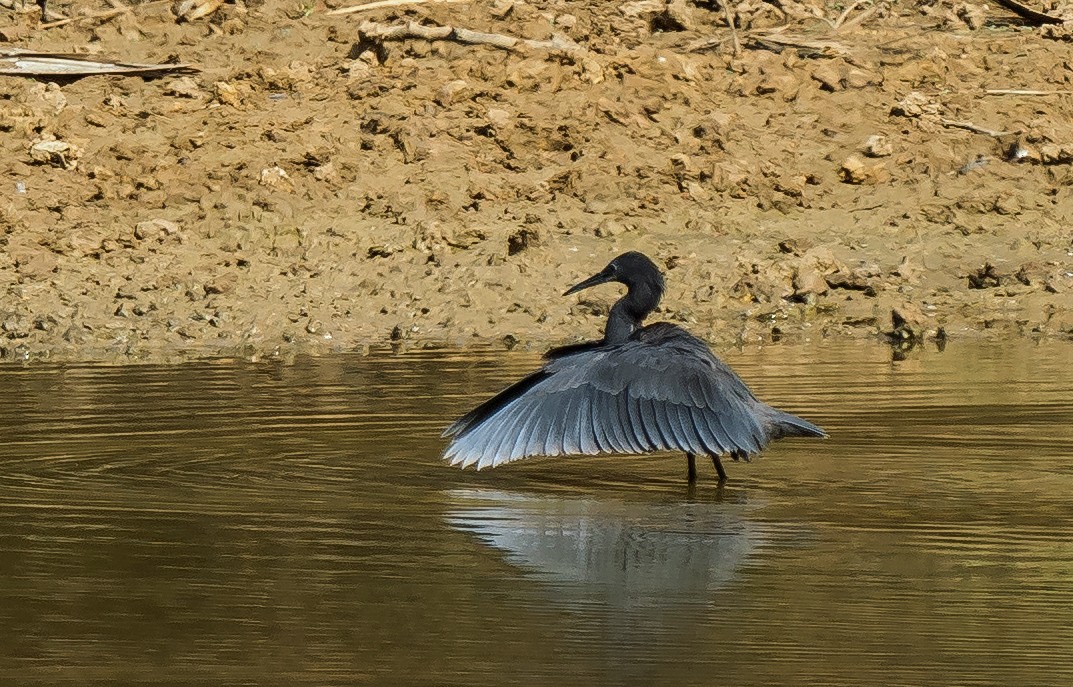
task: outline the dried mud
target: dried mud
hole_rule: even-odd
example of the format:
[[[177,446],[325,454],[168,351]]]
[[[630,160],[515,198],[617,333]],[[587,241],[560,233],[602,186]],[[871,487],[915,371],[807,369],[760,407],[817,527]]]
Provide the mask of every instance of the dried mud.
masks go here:
[[[1073,329],[1073,199],[1073,58],[1061,27],[1023,28],[1008,14],[981,6],[907,3],[856,8],[838,30],[832,28],[842,7],[745,2],[737,5],[739,56],[718,3],[569,1],[426,4],[329,17],[326,5],[273,1],[225,5],[207,19],[180,24],[164,5],[148,6],[98,25],[83,21],[44,31],[28,13],[0,15],[0,36],[10,47],[98,54],[128,61],[193,63],[201,72],[153,79],[100,76],[55,83],[0,76],[0,355],[20,359],[171,358],[344,350],[387,342],[460,344],[495,341],[540,345],[598,336],[613,287],[565,298],[558,294],[626,249],[643,250],[667,267],[669,292],[657,317],[681,323],[714,342],[881,335],[899,325],[896,337],[1069,336]],[[368,20],[390,25],[413,20],[541,40],[565,35],[579,46],[568,50],[507,49],[447,41],[362,39],[358,26]],[[53,4],[67,14],[87,4]]]

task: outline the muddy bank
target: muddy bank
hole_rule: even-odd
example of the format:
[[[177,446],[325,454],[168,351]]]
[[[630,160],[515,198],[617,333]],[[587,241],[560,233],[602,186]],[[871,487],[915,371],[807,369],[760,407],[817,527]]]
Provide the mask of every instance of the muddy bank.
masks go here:
[[[42,31],[29,13],[4,15],[3,46],[70,52],[82,50],[147,63],[177,58],[202,68],[196,75],[159,78],[94,77],[57,84],[0,76],[0,353],[6,358],[101,359],[333,351],[396,340],[457,345],[504,340],[539,345],[598,335],[613,287],[564,299],[558,294],[626,249],[643,250],[667,268],[669,292],[659,315],[716,342],[881,335],[897,309],[913,335],[958,337],[1069,336],[1073,330],[1072,72],[1062,31],[1017,26],[1010,14],[971,5],[894,3],[832,29],[841,11],[803,4],[737,6],[738,56],[723,14],[702,3],[509,2],[411,6],[340,16],[325,13],[334,6],[272,2],[225,5],[207,19],[179,24],[164,5],[147,7],[99,24],[80,22]],[[392,26],[410,20],[559,43],[559,48],[508,49],[443,40],[362,38],[362,20]],[[52,139],[71,145],[63,156],[43,156],[34,145]]]

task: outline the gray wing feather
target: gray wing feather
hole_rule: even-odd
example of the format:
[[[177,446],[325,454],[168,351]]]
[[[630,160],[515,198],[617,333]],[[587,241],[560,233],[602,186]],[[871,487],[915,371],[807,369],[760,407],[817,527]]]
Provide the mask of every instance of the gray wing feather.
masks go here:
[[[524,450],[530,436],[531,431],[536,424],[537,418],[535,413],[530,412],[522,418],[522,422],[519,422],[517,434],[514,441],[510,446],[508,460],[515,460],[525,456]]]
[[[645,430],[645,423],[640,411],[640,405],[635,398],[631,398],[625,394],[621,394],[621,402],[629,417],[629,423],[628,428],[635,438],[636,443],[645,451],[652,451],[656,450],[655,445]]]
[[[615,405],[618,421],[617,425],[623,436],[628,453],[642,453],[646,451],[647,443],[637,434],[629,409],[630,405],[628,397],[624,394],[619,394],[614,397],[615,401]]]
[[[537,377],[527,379],[527,387],[504,390],[502,403],[491,402],[490,411],[458,429],[444,456],[454,465],[489,467],[531,456],[607,453],[641,453],[659,450],[678,450],[701,454],[759,451],[770,437],[765,408],[731,369],[714,357],[704,343],[673,325],[658,324],[641,330],[640,335],[623,344],[577,351],[551,360]]]
[[[578,439],[580,429],[578,411],[580,407],[580,395],[570,395],[565,401],[563,405],[564,413],[563,425],[560,433],[562,438],[563,453],[566,455],[572,455],[580,453],[580,445]]]
[[[613,418],[610,422],[604,423],[606,433],[612,449],[618,453],[630,453],[634,452],[630,442],[626,435],[619,414],[618,397],[611,394],[604,394],[601,398],[601,416]]]
[[[593,435],[598,451],[602,453],[612,453],[616,452],[613,444],[609,437],[608,429],[610,425],[614,424],[613,417],[608,418],[604,404],[604,399],[609,394],[592,394],[590,400],[591,423],[593,430]]]
[[[549,413],[554,412],[554,406],[546,408],[542,408],[538,406],[529,412],[536,412],[536,421],[532,430],[524,455],[528,456],[535,455],[543,455],[548,435],[551,430]],[[508,410],[509,406],[503,409]]]
[[[714,455],[718,455],[727,452],[724,446],[719,442],[711,428],[705,419],[702,412],[698,408],[690,409],[690,417],[696,431],[708,453]]]
[[[658,425],[664,437],[665,444],[662,448],[666,450],[685,449],[674,423],[676,414],[672,405],[655,401],[650,401],[656,414]]]
[[[704,443],[694,429],[689,406],[679,405],[670,406],[677,416],[677,422],[682,438],[689,450],[698,447],[705,447]]]
[[[579,438],[582,453],[588,455],[597,454],[600,449],[596,442],[593,425],[592,408],[591,399],[587,393],[583,397],[582,404],[578,414],[579,418],[580,431]]]

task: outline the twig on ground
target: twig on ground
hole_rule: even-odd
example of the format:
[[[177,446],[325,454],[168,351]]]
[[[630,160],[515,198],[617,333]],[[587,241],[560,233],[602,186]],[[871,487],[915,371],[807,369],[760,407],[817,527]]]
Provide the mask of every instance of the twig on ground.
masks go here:
[[[603,66],[593,53],[567,37],[556,34],[549,40],[534,40],[501,34],[481,32],[447,25],[426,25],[411,21],[403,24],[389,25],[368,21],[359,25],[359,44],[366,43],[378,44],[388,40],[403,40],[415,38],[433,41],[438,40],[449,40],[471,45],[486,45],[512,51],[529,49],[542,50],[567,56],[580,66],[584,77],[592,83],[600,83],[604,77]]]
[[[878,11],[880,7],[880,4],[876,4],[871,7],[863,11],[852,19],[851,19],[840,25],[835,27],[835,31],[840,31],[844,29],[849,29],[858,26],[868,19]]]
[[[719,0],[721,5],[731,34],[733,49],[733,54],[736,58],[741,55],[742,49],[738,34],[735,25],[735,17],[729,5],[729,0]]]
[[[750,36],[750,40],[764,47],[769,48],[773,45],[781,49],[790,47],[807,50],[823,56],[831,57],[849,54],[849,49],[836,41],[812,41],[793,37],[770,34]]]
[[[50,29],[76,22],[95,20],[104,21],[137,9],[160,5],[170,4],[173,0],[152,0],[141,4],[130,6],[124,5],[108,10],[59,20],[47,23],[42,23],[37,27],[41,29]]]
[[[993,137],[1004,137],[1020,133],[1016,131],[997,131],[978,126],[970,122],[951,120],[943,118],[939,121],[945,128],[956,128]]]
[[[855,0],[854,2],[847,6],[839,16],[831,25],[832,30],[837,31],[847,19],[850,13],[866,1],[867,0]]]
[[[0,74],[35,78],[46,77],[63,77],[78,78],[87,76],[109,74],[154,75],[169,73],[195,73],[197,69],[185,64],[167,63],[153,64],[120,62],[84,55],[57,53],[49,53],[18,49],[0,49]]]
[[[210,16],[218,10],[223,4],[224,0],[182,0],[172,9],[178,21],[191,22]]]
[[[722,46],[726,42],[726,38],[709,37],[709,38],[698,39],[685,46],[684,50],[687,52],[701,52]]]
[[[988,95],[1006,95],[1029,96],[1068,95],[1073,95],[1073,91],[1067,90],[1045,90],[1023,89],[987,89],[983,92]]]
[[[492,46],[508,50],[527,48],[575,53],[587,52],[583,47],[568,38],[556,35],[551,40],[533,40],[500,34],[480,32],[458,27],[435,25],[424,25],[413,21],[402,24],[388,25],[375,22],[363,22],[358,29],[363,38],[375,40],[402,40],[410,38],[418,38],[428,40],[453,40],[461,43]]]
[[[468,2],[471,0],[377,0],[363,4],[332,10],[325,13],[327,15],[341,15],[387,8],[428,3],[445,4],[463,2]]]
[[[1015,0],[996,0],[996,2],[1019,16],[1029,22],[1036,24],[1058,24],[1065,23],[1063,19],[1037,11],[1020,3]]]

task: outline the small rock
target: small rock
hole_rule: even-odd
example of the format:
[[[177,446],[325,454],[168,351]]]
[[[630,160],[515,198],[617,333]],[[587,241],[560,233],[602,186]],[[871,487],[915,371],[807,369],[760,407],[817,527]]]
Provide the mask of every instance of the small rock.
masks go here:
[[[876,184],[887,180],[890,176],[882,162],[872,165],[867,165],[856,155],[852,155],[845,160],[840,169],[840,175],[844,183],[857,185],[862,184]]]
[[[1022,210],[1021,204],[1018,198],[1012,195],[1004,195],[996,199],[994,205],[994,211],[999,214],[1008,216],[1020,214]]]
[[[218,81],[213,84],[214,95],[217,101],[223,104],[233,106],[238,106],[241,102],[241,97],[238,89],[231,84],[225,81]]]
[[[816,297],[828,293],[828,284],[821,271],[809,265],[796,268],[792,281],[794,292],[791,299],[800,302],[812,302]]]
[[[1040,147],[1039,152],[1040,159],[1042,163],[1047,165],[1066,164],[1073,162],[1073,145],[1064,145],[1048,144]]]
[[[790,101],[797,97],[800,87],[798,80],[792,74],[780,73],[767,75],[756,85],[756,93],[760,95],[770,94],[774,93],[782,95],[784,100]]]
[[[986,263],[983,267],[968,275],[968,285],[970,289],[977,289],[994,288],[999,286],[1004,282],[1004,277],[998,273],[995,267],[990,263]]]
[[[321,165],[315,166],[312,171],[312,176],[318,181],[326,181],[335,177],[336,173],[333,163],[329,161]]]
[[[224,273],[206,282],[203,286],[204,291],[206,295],[217,294],[225,294],[234,291],[238,280],[237,276],[231,273]]]
[[[896,115],[914,118],[926,115],[937,115],[939,112],[939,106],[924,94],[917,91],[912,91],[892,108],[891,113]]]
[[[886,333],[887,337],[894,342],[911,343],[920,342],[924,340],[927,327],[927,319],[922,310],[914,304],[906,302],[894,307],[891,312],[892,331]]]
[[[847,88],[861,89],[880,83],[882,79],[876,74],[855,68],[851,68],[845,74],[842,80],[843,85]]]
[[[971,160],[966,163],[956,171],[960,175],[967,174],[977,169],[980,169],[986,166],[992,160],[987,155],[978,154]]]
[[[290,180],[286,172],[278,166],[262,169],[259,175],[259,184],[272,188],[278,187]]]
[[[893,147],[889,140],[885,135],[870,135],[864,145],[864,154],[869,157],[876,158],[889,156],[893,154]]]
[[[812,78],[820,83],[822,89],[833,92],[839,91],[844,88],[843,74],[836,64],[829,62],[824,62],[814,69],[812,73]]]
[[[171,81],[164,89],[164,94],[166,95],[194,99],[199,99],[203,97],[204,93],[200,86],[192,77],[184,76]]]
[[[464,80],[459,79],[448,82],[441,87],[437,96],[437,101],[440,105],[445,107],[462,100],[468,95],[470,89],[468,83]]]
[[[530,227],[525,227],[520,229],[508,237],[508,255],[514,255],[530,248],[541,245],[543,241],[541,234],[537,229]]]
[[[515,6],[514,0],[495,0],[492,5],[489,11],[492,16],[497,19],[502,19],[512,12]]]
[[[977,30],[981,28],[985,25],[987,16],[987,6],[968,3],[959,3],[953,7],[954,14],[972,30]]]
[[[6,335],[8,339],[24,338],[28,337],[30,333],[27,323],[16,316],[11,316],[0,323],[0,328]]]
[[[470,228],[455,232],[445,232],[444,241],[450,246],[462,249],[467,249],[487,238],[487,236],[483,230],[476,228]]]
[[[576,26],[578,21],[576,16],[571,14],[564,14],[566,13],[557,16],[554,21],[556,25],[560,26],[566,29],[570,29]]]
[[[868,295],[874,296],[876,292],[874,288],[864,274],[856,270],[850,271],[839,270],[826,276],[826,282],[831,288],[836,289],[861,291]]]
[[[134,233],[135,238],[139,240],[144,240],[152,238],[160,238],[163,234],[168,236],[177,234],[179,230],[178,224],[169,220],[159,219],[140,222],[135,226]]]
[[[64,110],[67,104],[67,100],[58,84],[50,82],[46,84],[39,83],[30,86],[26,95],[26,103],[36,110],[41,109],[53,115],[57,115]]]
[[[626,231],[627,227],[617,220],[611,217],[607,217],[601,221],[594,231],[594,235],[599,238],[611,238],[620,234]]]
[[[386,258],[402,250],[402,248],[398,246],[388,245],[374,245],[369,248],[367,252],[367,257],[371,259],[374,258]]]
[[[778,248],[781,253],[795,255],[800,255],[801,251],[800,244],[796,239],[791,238],[780,241],[778,245]]]
[[[690,31],[697,30],[699,23],[696,15],[696,11],[684,0],[669,0],[666,5],[664,19],[669,28]]]
[[[416,135],[409,131],[397,131],[392,133],[392,138],[395,143],[397,148],[402,152],[404,163],[409,164],[428,159],[431,153],[427,135]]]
[[[79,159],[83,151],[77,146],[66,141],[38,139],[32,143],[29,151],[31,159],[35,162],[41,164],[47,164],[69,170],[77,169]]]
[[[498,130],[503,130],[512,125],[514,119],[508,111],[497,108],[489,108],[486,113],[487,120]]]

